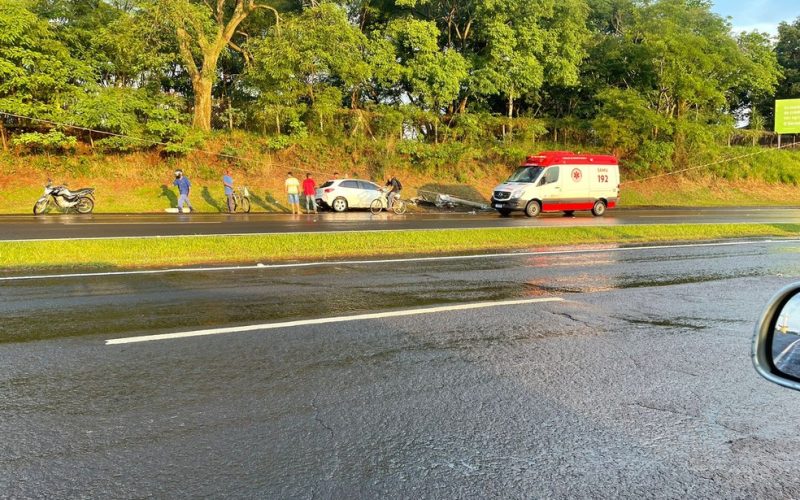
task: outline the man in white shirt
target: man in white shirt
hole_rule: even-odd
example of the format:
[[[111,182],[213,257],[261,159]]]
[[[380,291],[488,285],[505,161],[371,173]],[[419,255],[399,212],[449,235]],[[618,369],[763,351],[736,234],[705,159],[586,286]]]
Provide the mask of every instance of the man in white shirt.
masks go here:
[[[300,215],[299,200],[299,196],[300,184],[299,180],[292,175],[292,172],[288,172],[286,181],[285,182],[285,190],[287,194],[290,207],[293,215]]]

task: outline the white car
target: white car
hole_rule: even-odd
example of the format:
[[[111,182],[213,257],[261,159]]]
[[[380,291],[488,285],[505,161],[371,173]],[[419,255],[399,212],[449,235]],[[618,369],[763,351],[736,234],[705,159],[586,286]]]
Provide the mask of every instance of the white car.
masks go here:
[[[332,209],[337,212],[343,212],[349,209],[356,208],[369,208],[372,201],[382,196],[381,187],[373,182],[359,179],[338,179],[327,181],[316,189],[316,201],[319,206]]]

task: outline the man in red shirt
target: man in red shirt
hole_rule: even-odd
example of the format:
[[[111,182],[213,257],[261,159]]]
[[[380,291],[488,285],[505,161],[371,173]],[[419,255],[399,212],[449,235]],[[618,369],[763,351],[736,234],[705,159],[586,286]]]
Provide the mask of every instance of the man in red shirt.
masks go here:
[[[306,205],[307,213],[311,213],[313,208],[313,213],[317,214],[317,208],[315,199],[316,189],[316,184],[312,177],[310,173],[306,173],[306,178],[302,184],[303,191],[306,199]]]

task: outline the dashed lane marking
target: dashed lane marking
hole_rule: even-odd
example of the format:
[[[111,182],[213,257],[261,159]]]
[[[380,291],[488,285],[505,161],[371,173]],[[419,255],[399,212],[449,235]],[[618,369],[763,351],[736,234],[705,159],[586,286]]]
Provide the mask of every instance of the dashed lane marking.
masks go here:
[[[441,313],[455,311],[460,311],[540,303],[565,301],[563,298],[552,297],[550,298],[542,298],[472,303],[384,312],[301,320],[221,328],[122,338],[106,340],[106,345],[115,345],[184,338],[225,334],[279,329],[302,326],[350,322]]]

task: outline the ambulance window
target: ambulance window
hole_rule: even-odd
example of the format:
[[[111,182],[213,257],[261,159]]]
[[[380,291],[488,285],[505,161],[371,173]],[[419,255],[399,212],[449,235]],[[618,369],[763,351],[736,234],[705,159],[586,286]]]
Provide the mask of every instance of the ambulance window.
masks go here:
[[[547,169],[545,176],[545,183],[547,184],[557,182],[559,178],[559,167],[554,166]]]
[[[537,166],[521,166],[508,178],[507,182],[535,182],[538,177],[543,169]]]

